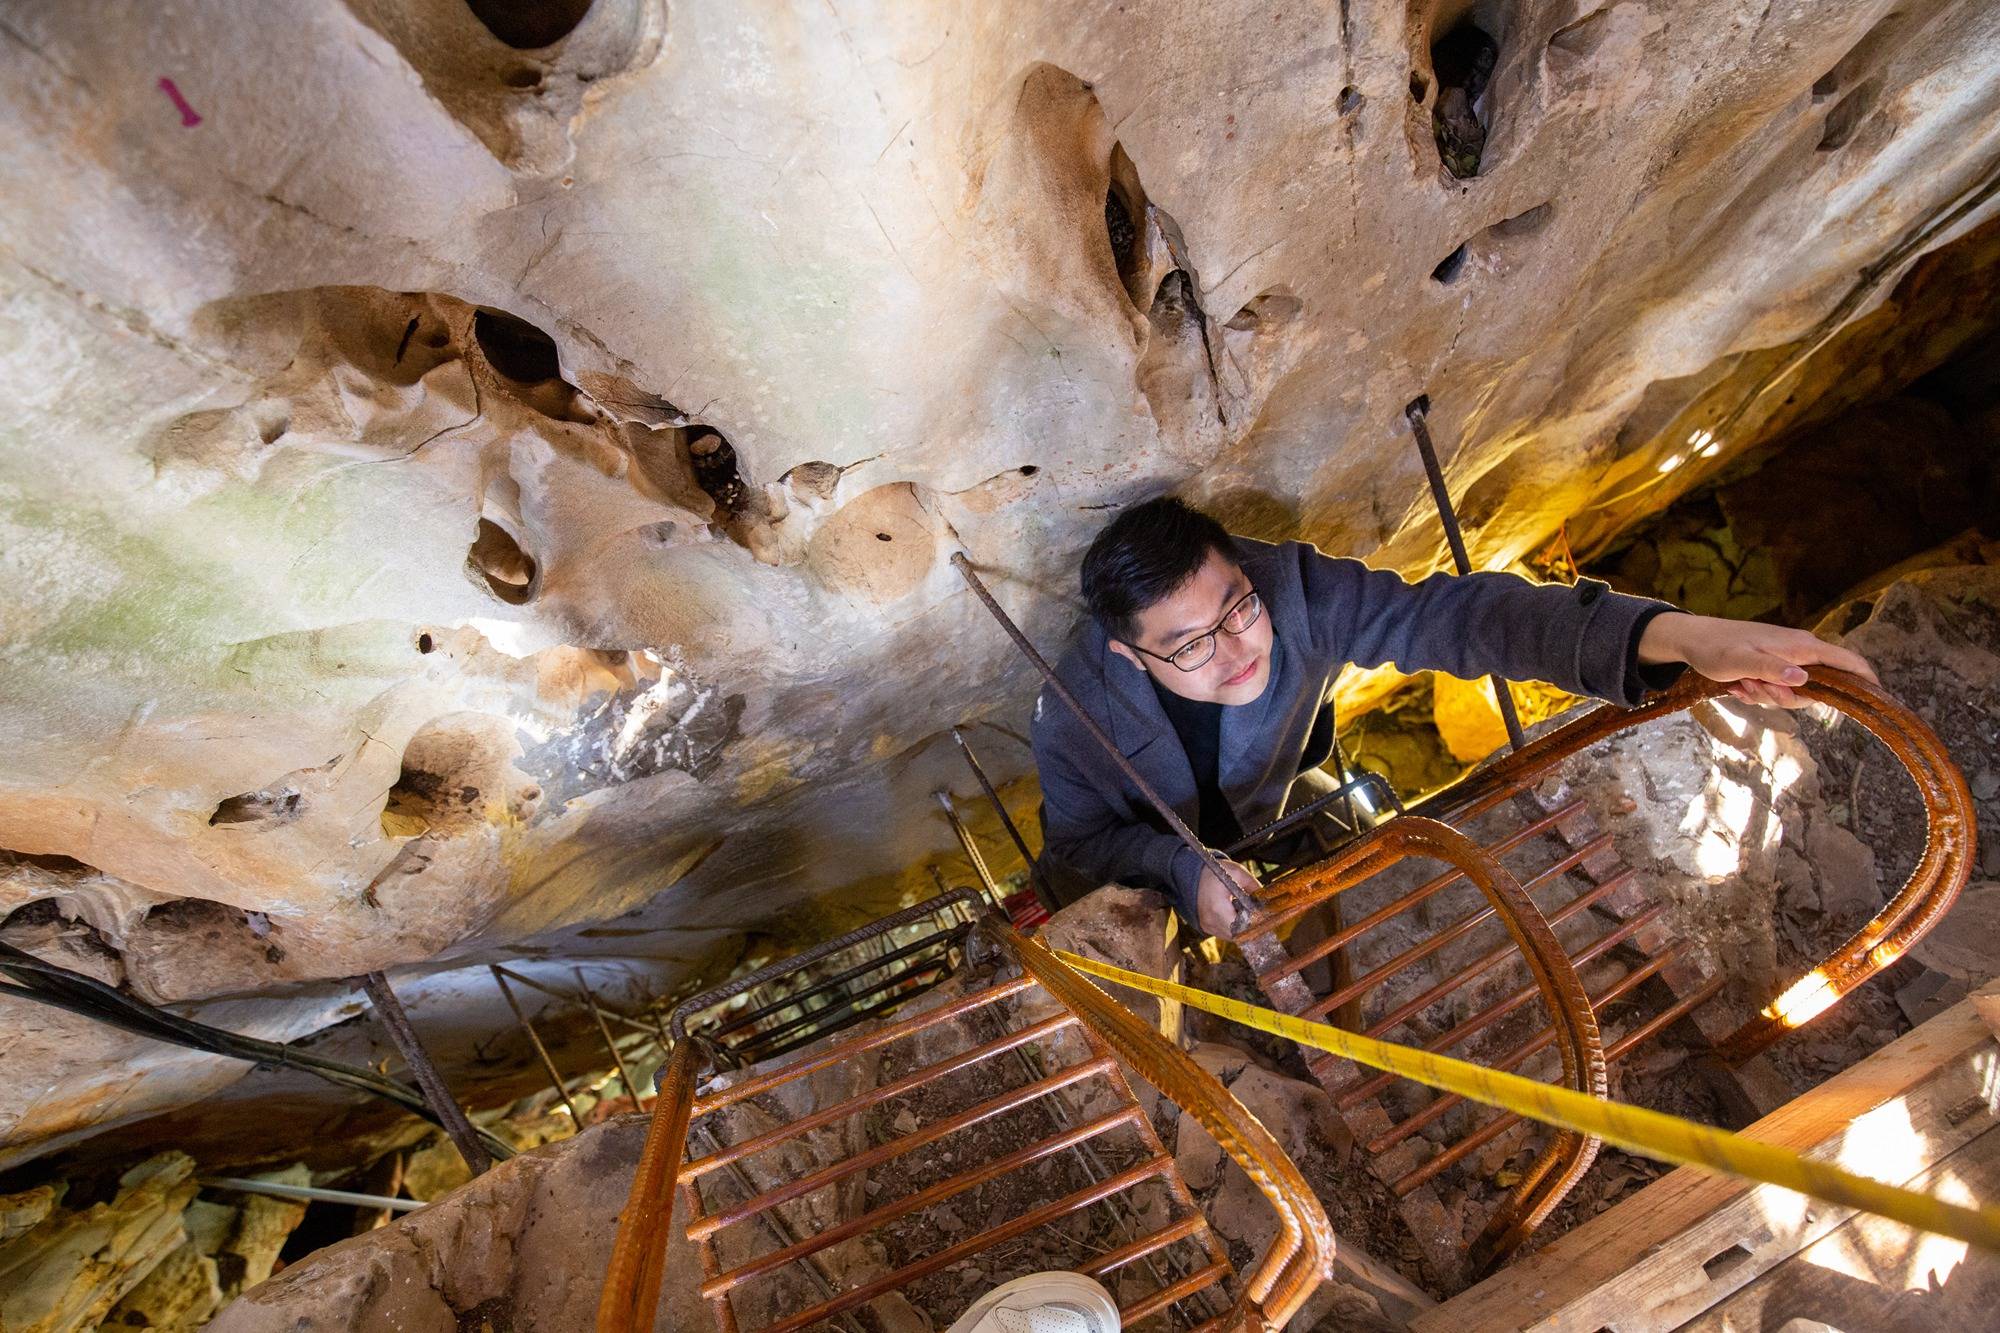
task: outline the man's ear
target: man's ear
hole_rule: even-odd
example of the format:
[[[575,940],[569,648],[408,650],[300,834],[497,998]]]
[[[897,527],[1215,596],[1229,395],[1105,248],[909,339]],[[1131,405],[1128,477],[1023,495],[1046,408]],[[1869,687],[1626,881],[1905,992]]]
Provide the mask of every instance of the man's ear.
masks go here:
[[[1136,668],[1144,672],[1146,668],[1142,659],[1135,651],[1125,644],[1115,639],[1108,639],[1108,645],[1112,652],[1124,658]]]

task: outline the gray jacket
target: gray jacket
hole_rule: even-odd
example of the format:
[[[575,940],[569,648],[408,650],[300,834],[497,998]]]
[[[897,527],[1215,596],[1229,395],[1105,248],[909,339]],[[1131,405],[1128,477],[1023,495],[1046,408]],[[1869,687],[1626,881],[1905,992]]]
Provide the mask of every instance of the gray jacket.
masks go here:
[[[1512,679],[1543,679],[1569,691],[1631,705],[1646,691],[1631,671],[1629,644],[1642,615],[1665,604],[1612,592],[1600,581],[1538,585],[1509,573],[1437,574],[1417,582],[1293,541],[1278,546],[1239,538],[1246,573],[1275,629],[1269,682],[1258,700],[1221,710],[1218,784],[1242,827],[1249,830],[1281,814],[1313,724],[1343,664],[1394,665],[1408,673],[1434,668],[1468,680],[1494,672]],[[1044,866],[1061,893],[1116,882],[1162,890],[1192,923],[1200,861],[1161,820],[1059,698],[1045,687],[1035,704],[1030,732],[1043,796]],[[1091,619],[1055,667],[1059,678],[1143,776],[1191,828],[1198,823],[1198,794],[1190,762],[1145,673],[1110,650],[1104,629]]]

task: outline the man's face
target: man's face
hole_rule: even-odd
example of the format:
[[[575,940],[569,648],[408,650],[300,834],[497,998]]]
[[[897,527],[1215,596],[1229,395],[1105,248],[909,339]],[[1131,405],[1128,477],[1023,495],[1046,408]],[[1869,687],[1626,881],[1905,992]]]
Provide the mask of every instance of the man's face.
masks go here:
[[[1241,566],[1213,551],[1199,571],[1171,595],[1140,612],[1133,641],[1147,653],[1135,653],[1126,644],[1113,639],[1112,650],[1142,668],[1172,693],[1194,700],[1232,705],[1251,702],[1261,695],[1269,679],[1273,631],[1270,616],[1265,612],[1240,636],[1217,630],[1214,654],[1206,664],[1190,672],[1158,659],[1172,654],[1190,640],[1215,629],[1226,613],[1253,589]]]

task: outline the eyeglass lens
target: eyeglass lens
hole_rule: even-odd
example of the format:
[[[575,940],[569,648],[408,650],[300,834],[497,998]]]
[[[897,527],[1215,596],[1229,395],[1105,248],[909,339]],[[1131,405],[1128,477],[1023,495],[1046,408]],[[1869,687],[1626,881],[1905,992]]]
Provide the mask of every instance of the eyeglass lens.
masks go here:
[[[1216,645],[1216,634],[1212,631],[1184,645],[1168,659],[1182,671],[1194,671],[1205,665],[1213,656]],[[1261,599],[1253,592],[1233,606],[1220,627],[1225,632],[1235,635],[1243,633],[1255,623],[1261,612]]]

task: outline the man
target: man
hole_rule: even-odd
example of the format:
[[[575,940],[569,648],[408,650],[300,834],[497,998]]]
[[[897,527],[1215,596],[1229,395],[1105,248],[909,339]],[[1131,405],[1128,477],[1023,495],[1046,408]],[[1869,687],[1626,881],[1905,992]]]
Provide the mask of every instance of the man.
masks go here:
[[[1092,619],[1055,668],[1059,677],[1137,769],[1209,847],[1219,849],[1282,812],[1300,774],[1319,768],[1335,749],[1332,682],[1345,663],[1548,681],[1568,691],[1634,706],[1691,667],[1747,702],[1791,706],[1808,664],[1826,664],[1876,679],[1864,658],[1803,631],[1682,613],[1665,603],[1613,593],[1600,581],[1539,585],[1507,573],[1437,574],[1416,583],[1295,541],[1276,545],[1231,537],[1214,519],[1170,497],[1126,509],[1097,536],[1083,562],[1080,581]],[[1067,898],[1109,882],[1156,888],[1166,894],[1182,918],[1209,934],[1228,936],[1236,916],[1231,896],[1120,772],[1063,703],[1045,690],[1036,702],[1031,731],[1044,800],[1045,870]],[[1249,869],[1225,861],[1225,868],[1248,889],[1256,886]]]

